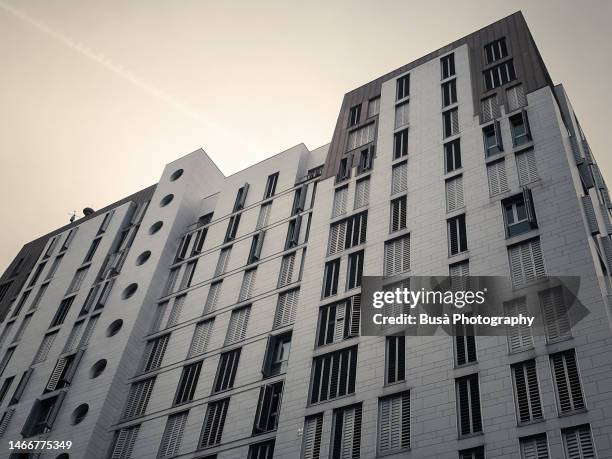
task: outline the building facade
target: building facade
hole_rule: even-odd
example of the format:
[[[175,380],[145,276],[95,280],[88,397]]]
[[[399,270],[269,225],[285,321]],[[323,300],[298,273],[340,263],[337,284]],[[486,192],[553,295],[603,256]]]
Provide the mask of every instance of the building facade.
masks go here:
[[[346,94],[330,144],[311,151],[301,144],[226,178],[201,149],[166,165],[157,184],[25,245],[0,280],[0,449],[3,457],[38,457],[36,453],[11,449],[10,441],[71,441],[70,447],[42,451],[40,457],[131,458],[368,458],[381,456],[424,458],[583,458],[612,456],[612,338],[611,318],[612,228],[609,193],[562,86],[553,85],[522,15],[518,12]],[[527,300],[540,303],[545,319],[563,309],[564,298],[555,290],[542,291],[534,301],[521,295],[521,289],[545,275],[582,276],[578,296],[591,313],[577,324],[551,316],[541,337],[522,327],[502,337],[360,337],[361,276],[384,276],[390,280],[405,275],[490,275],[511,277],[517,299],[505,305],[509,311],[523,311]]]

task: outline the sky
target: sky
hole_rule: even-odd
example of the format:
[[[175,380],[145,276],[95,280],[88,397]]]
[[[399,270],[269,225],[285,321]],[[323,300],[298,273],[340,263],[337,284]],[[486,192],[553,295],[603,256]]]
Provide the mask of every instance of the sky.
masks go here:
[[[23,244],[67,223],[73,210],[80,214],[84,207],[100,208],[156,182],[165,164],[196,149],[203,148],[227,176],[301,142],[312,149],[330,142],[343,94],[515,11],[522,10],[554,82],[563,83],[606,180],[612,184],[612,155],[608,154],[605,133],[611,118],[612,96],[609,84],[612,69],[612,2],[606,0],[582,2],[556,0],[520,1],[333,1],[243,1],[79,0],[0,0],[0,217],[0,273],[8,265]]]

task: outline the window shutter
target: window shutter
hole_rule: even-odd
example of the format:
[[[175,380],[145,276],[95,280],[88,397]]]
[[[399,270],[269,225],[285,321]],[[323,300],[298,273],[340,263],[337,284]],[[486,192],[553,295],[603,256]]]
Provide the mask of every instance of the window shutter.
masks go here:
[[[605,189],[606,187],[602,176],[599,168],[597,164],[591,164],[591,169],[595,184],[597,188],[601,188]]]
[[[521,287],[528,283],[545,276],[545,269],[539,239],[533,239],[526,242],[509,247],[509,253],[511,272],[514,287]]]
[[[222,435],[227,412],[229,403],[229,398],[214,402],[209,403],[207,409],[200,441],[200,448],[211,446],[213,446],[221,442]]]
[[[153,387],[156,378],[151,378],[146,380],[133,383],[130,389],[126,405],[122,417],[123,420],[141,416],[145,413]]]
[[[0,419],[0,438],[3,437],[7,429],[11,419],[15,411],[15,409],[9,409],[5,411]]]
[[[405,126],[409,124],[409,103],[406,103],[401,104],[397,105],[395,109],[395,129]]]
[[[544,325],[548,343],[565,339],[571,336],[571,328],[569,320],[567,307],[564,301],[561,287],[557,287],[539,293],[539,297],[543,315]]]
[[[509,190],[507,182],[505,164],[505,160],[501,160],[493,163],[491,163],[487,166],[487,170],[489,185],[489,190],[490,196],[494,196],[500,194]]]
[[[100,309],[100,308],[105,306],[110,294],[116,278],[112,278],[105,283],[99,298],[94,309]]]
[[[549,456],[546,433],[520,438],[521,459],[549,459]]]
[[[182,290],[190,286],[194,273],[197,261],[198,260],[187,263],[185,266],[185,269],[179,286],[179,290]]]
[[[67,353],[71,352],[75,350],[83,329],[85,321],[81,319],[81,321],[75,323],[72,329],[64,347],[63,352]]]
[[[163,359],[169,338],[169,334],[165,335],[152,340],[148,341],[145,350],[143,366],[143,372],[147,372],[159,368]]]
[[[269,222],[272,205],[271,203],[267,203],[269,204],[261,205],[256,226],[256,230],[258,230],[268,225]]]
[[[323,414],[321,413],[305,419],[302,450],[302,459],[319,459],[320,457],[322,434]]]
[[[605,205],[600,205],[600,210],[602,217],[604,221],[606,235],[607,234],[609,235],[612,234],[612,222],[610,219],[609,212]]]
[[[403,393],[384,398],[379,401],[379,421],[378,436],[379,454],[389,454],[401,451],[410,448],[410,392]]]
[[[53,391],[56,389],[62,375],[68,363],[68,358],[62,357],[57,361],[53,371],[47,384],[46,389],[48,391]]]
[[[241,349],[240,348],[221,354],[214,385],[214,392],[218,392],[232,388],[233,386],[238,366],[241,353]]]
[[[292,253],[284,256],[281,261],[281,267],[279,273],[278,288],[284,287],[292,282],[295,260],[296,256],[296,252]]]
[[[345,337],[350,337],[359,336],[360,326],[361,300],[361,295],[359,294],[354,296],[353,296],[347,300],[347,312],[346,314],[348,321],[345,322]]]
[[[594,183],[592,174],[588,164],[584,163],[577,165],[580,177],[585,188],[589,189],[594,187]]]
[[[543,419],[542,407],[541,403],[537,377],[536,364],[534,360],[528,361],[513,365],[512,369],[513,373],[517,410],[517,416],[519,424],[528,423]]]
[[[348,348],[315,357],[313,361],[312,378],[310,393],[310,397],[311,403],[315,403],[354,393],[355,389],[355,381],[357,357],[357,346],[353,346]]]
[[[409,235],[390,241],[385,244],[384,269],[384,276],[389,277],[396,275],[409,270],[410,268],[410,236]]]
[[[209,290],[206,301],[204,309],[204,314],[210,313],[215,310],[221,291],[222,282],[216,282],[210,284]]]
[[[361,439],[362,406],[360,405],[339,409],[334,412],[334,425],[332,435],[332,444],[331,459],[360,459]]]
[[[279,328],[292,323],[295,321],[295,317],[299,295],[299,290],[292,290],[290,291],[279,294],[275,317],[273,327],[274,329]]]
[[[243,280],[242,283],[241,288],[239,293],[238,302],[241,302],[251,298],[256,278],[257,270],[253,268],[252,270],[248,270],[244,272]]]
[[[206,351],[212,332],[214,323],[214,319],[198,323],[195,328],[192,340],[188,354],[188,358],[190,358],[203,353]]]
[[[451,121],[451,125],[452,131],[451,135],[455,135],[459,133],[459,128],[458,111],[457,109],[450,111]]]
[[[363,179],[356,182],[355,194],[354,205],[354,210],[364,206],[368,205],[369,201],[370,181],[369,179]]]
[[[169,416],[166,425],[158,452],[158,458],[169,458],[178,454],[180,449],[184,430],[189,411],[175,414]]]
[[[482,124],[492,120],[500,117],[500,111],[496,96],[491,96],[481,101]]]
[[[574,350],[564,351],[550,356],[555,384],[557,391],[560,415],[584,409],[585,406]]]
[[[507,95],[509,112],[511,112],[523,107],[526,105],[526,100],[523,87],[522,85],[517,85],[508,89],[506,92]]]
[[[594,459],[596,456],[589,424],[579,426],[563,429],[562,433],[566,454],[568,459]]]
[[[408,168],[407,161],[393,167],[392,172],[392,189],[391,193],[394,194],[402,192],[407,190],[408,182],[407,178]]]
[[[331,225],[330,232],[329,240],[328,255],[332,255],[344,250],[344,245],[346,234],[347,221],[343,221]]]
[[[503,143],[501,135],[501,131],[500,124],[498,120],[497,119],[494,123],[494,127],[496,139],[497,148],[498,148],[500,152],[503,151]]]
[[[250,312],[250,307],[245,307],[243,308],[232,310],[225,341],[225,345],[229,345],[241,341],[245,338]]]
[[[37,352],[33,361],[33,363],[38,363],[44,361],[47,357],[50,350],[57,336],[57,331],[49,334],[45,335]]]
[[[349,187],[345,186],[337,189],[334,194],[334,198],[332,214],[332,218],[346,213],[347,202],[348,192],[348,188]]]
[[[451,212],[458,209],[464,207],[463,188],[462,181],[462,177],[461,175],[457,177],[446,181],[446,190],[447,212]]]
[[[117,435],[111,456],[111,459],[128,459],[131,457],[136,439],[141,425],[120,429]]]
[[[199,362],[193,363],[184,367],[183,368],[177,389],[175,395],[173,405],[179,405],[193,400],[202,367],[202,359]]]
[[[533,336],[532,338],[530,327],[523,325],[511,327],[507,328],[509,347],[511,353],[533,348]],[[528,315],[525,297],[523,297],[504,304],[504,307],[506,316],[518,316],[519,314]]]
[[[530,183],[535,181],[539,178],[537,170],[534,150],[531,149],[524,152],[520,153],[516,155],[517,168],[519,177],[519,182],[522,187]]]
[[[171,327],[177,324],[179,320],[186,298],[186,295],[176,296],[174,300],[173,306],[169,315],[168,320],[166,327]]]
[[[228,265],[230,253],[231,251],[231,247],[221,249],[218,261],[215,271],[214,275],[215,277],[225,273]]]

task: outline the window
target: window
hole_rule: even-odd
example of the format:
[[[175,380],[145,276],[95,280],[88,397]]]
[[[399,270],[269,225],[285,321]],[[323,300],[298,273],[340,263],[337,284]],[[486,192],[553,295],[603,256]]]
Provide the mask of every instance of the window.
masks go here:
[[[348,185],[336,189],[334,193],[334,198],[332,210],[332,218],[336,217],[345,213],[347,208],[348,190]]]
[[[61,325],[64,321],[68,313],[75,298],[75,296],[71,296],[62,300],[49,327],[50,328]]]
[[[79,351],[68,356],[60,357],[57,362],[45,388],[45,392],[50,392],[62,388],[67,387],[71,384],[84,351]]]
[[[581,385],[576,359],[575,350],[570,350],[550,355],[550,359],[551,363],[557,396],[559,414],[565,414],[583,410],[586,408]]]
[[[526,96],[525,98],[524,90],[522,85],[518,84],[506,90],[507,99],[508,103],[508,111],[511,112],[519,109],[527,105]]]
[[[12,329],[15,323],[15,319],[11,321],[7,322],[1,334],[0,335],[0,347],[2,346],[7,337],[12,331]]]
[[[256,268],[254,269],[246,270],[244,273],[242,282],[238,298],[238,302],[244,301],[252,297],[252,295],[256,278],[257,270]]]
[[[370,180],[367,176],[366,178],[361,179],[356,182],[354,202],[354,209],[356,210],[362,207],[367,206],[369,202]]]
[[[546,433],[545,433],[519,438],[521,457],[521,459],[549,459],[549,453]]]
[[[293,279],[293,274],[296,256],[296,251],[291,253],[283,256],[281,262],[281,266],[279,272],[279,277],[277,287],[280,288],[290,284]]]
[[[83,264],[91,262],[96,252],[101,240],[101,236],[92,241],[92,243],[86,254]]]
[[[0,376],[2,375],[12,357],[14,353],[16,345],[12,347],[8,348],[0,362]]]
[[[66,394],[65,392],[61,392],[54,396],[36,400],[24,425],[21,431],[21,435],[26,438],[45,433],[51,430]]]
[[[22,309],[30,294],[32,290],[26,290],[21,296],[19,301],[16,305],[11,316],[11,318],[17,317]]]
[[[179,453],[182,441],[183,434],[189,411],[183,411],[185,412],[176,413],[169,416],[168,417],[164,431],[158,451],[158,458],[169,458],[173,457]]]
[[[392,240],[385,243],[384,258],[384,277],[390,277],[410,270],[410,236],[406,235]]]
[[[84,281],[89,269],[89,265],[76,271],[74,276],[68,289],[67,294],[76,292],[80,289]]]
[[[96,325],[99,317],[99,315],[94,315],[96,316],[91,316],[84,330],[78,345],[81,348],[87,347]]]
[[[198,355],[203,354],[207,349],[211,334],[212,334],[214,323],[214,319],[210,319],[205,321],[197,323],[195,327],[194,332],[188,353],[187,358],[191,358]]]
[[[295,247],[299,245],[300,239],[300,233],[301,227],[302,217],[303,216],[299,215],[288,222],[288,230],[286,239],[285,244],[285,250]]]
[[[191,256],[194,256],[202,252],[203,245],[205,241],[208,229],[209,228],[200,228],[195,234],[195,239],[191,253]]]
[[[283,334],[271,336],[268,341],[264,363],[263,372],[264,377],[272,377],[286,372],[291,345],[292,334],[291,332]]]
[[[338,172],[336,176],[336,183],[341,182],[350,178],[351,174],[351,157],[345,157],[340,160]]]
[[[406,360],[405,345],[405,336],[387,336],[385,344],[385,384],[393,384],[405,380],[405,364]]]
[[[312,404],[334,399],[335,398],[354,393],[355,389],[355,383],[357,356],[357,346],[353,346],[341,350],[319,356],[314,358],[313,363],[310,394],[310,403]]]
[[[251,264],[256,262],[261,259],[261,254],[263,246],[265,233],[264,231],[259,231],[254,235],[252,240],[248,258],[247,264]]]
[[[221,292],[222,281],[217,281],[210,284],[210,285],[205,304],[204,311],[205,314],[209,313],[215,310],[218,300],[220,296]]]
[[[459,132],[458,109],[454,108],[446,111],[442,113],[443,119],[443,134],[444,138],[446,138],[458,134]]]
[[[371,99],[370,99],[368,103],[368,112],[367,114],[368,118],[379,114],[380,106],[380,97],[376,97]]]
[[[356,295],[347,299],[321,307],[319,311],[317,334],[317,346],[321,346],[356,336],[359,334],[360,309],[360,295]]]
[[[452,256],[468,250],[466,230],[465,213],[447,220],[448,232],[449,256]]]
[[[194,400],[193,399],[202,366],[202,361],[201,361],[188,365],[183,368],[177,389],[174,399],[174,406]]]
[[[155,381],[155,377],[136,382],[131,385],[127,400],[121,419],[124,420],[141,416],[145,413]]]
[[[394,148],[393,159],[397,159],[401,157],[407,156],[408,152],[408,129],[404,129],[394,134]]]
[[[363,270],[364,254],[364,250],[350,254],[348,258],[347,279],[347,284],[346,289],[350,290],[361,286],[362,276]]]
[[[535,215],[535,210],[531,194],[531,190],[525,188],[522,194],[514,196],[501,202],[504,209],[504,217],[506,229],[506,236],[511,237],[526,233],[538,227]]]
[[[294,199],[293,201],[291,215],[295,215],[305,210],[306,208],[306,200],[308,192],[308,186],[309,185],[305,184],[295,190]]]
[[[547,341],[550,343],[563,340],[572,336],[571,333],[571,327],[568,315],[568,309],[564,300],[561,286],[553,288],[539,293],[539,297],[543,315],[544,325]]]
[[[46,283],[41,285],[29,308],[30,311],[36,309],[40,303],[47,289],[49,284],[47,283]]]
[[[498,121],[497,121],[483,128],[483,135],[485,151],[486,156],[488,157],[503,151],[503,146],[500,127]]]
[[[349,121],[348,126],[350,127],[355,126],[360,123],[361,109],[361,104],[360,104],[350,108],[349,115]]]
[[[1,285],[0,286],[0,301],[2,301],[3,300],[12,284],[13,283],[9,282]]]
[[[295,317],[297,306],[299,299],[299,289],[293,289],[279,294],[273,325],[274,329],[282,327],[291,324],[295,321]]]
[[[45,277],[45,281],[53,278],[63,258],[63,254],[61,254],[57,256],[56,257],[51,265],[51,266]]]
[[[270,215],[271,213],[272,203],[268,203],[261,206],[260,209],[255,229],[257,230],[261,229],[265,227],[269,224]]]
[[[370,170],[373,168],[374,152],[375,151],[374,146],[369,146],[369,147],[362,149],[359,156],[359,162],[357,168],[357,174],[361,174]]]
[[[98,231],[98,235],[103,233],[107,230],[111,220],[114,214],[114,210],[111,210],[105,214]]]
[[[406,102],[401,104],[396,105],[395,110],[395,120],[394,129],[398,129],[409,124],[409,104],[410,103]]]
[[[273,459],[274,453],[275,440],[273,439],[267,441],[251,445],[249,447],[247,459]]]
[[[485,71],[484,72],[484,77],[485,87],[487,91],[504,85],[517,79],[512,59]]]
[[[502,59],[508,56],[508,51],[506,45],[505,38],[501,38],[484,46],[486,58],[487,65],[494,62]]]
[[[495,196],[504,192],[509,191],[506,174],[505,161],[506,160],[502,159],[501,160],[490,163],[487,166],[488,183],[489,187],[489,193],[491,197]]]
[[[61,247],[60,248],[60,252],[67,250],[70,246],[78,230],[78,227],[73,227],[75,228],[70,229]]]
[[[114,443],[111,455],[111,459],[128,459],[131,457],[140,427],[140,424],[135,426],[128,427],[119,430],[115,435]]]
[[[276,189],[277,184],[279,175],[279,171],[275,173],[268,176],[264,193],[263,200],[268,199],[274,196]]]
[[[330,226],[330,230],[328,250],[328,256],[364,243],[366,242],[367,222],[367,211],[365,211],[335,223]]]
[[[476,362],[477,361],[476,350],[476,343],[474,334],[474,327],[470,325],[463,325],[465,326],[458,325],[456,329],[455,344],[455,362],[457,366],[460,366]]]
[[[169,338],[169,333],[160,337],[147,341],[145,348],[142,369],[143,373],[154,370],[160,367],[163,359]]]
[[[28,285],[28,287],[35,285],[39,278],[43,270],[46,265],[46,261],[38,264],[32,276]]]
[[[530,327],[526,325],[520,325],[512,327],[508,327],[507,330],[509,349],[511,353],[519,352],[533,348],[533,339]],[[520,314],[526,315],[528,314],[525,296],[504,304],[504,311],[506,316],[517,316]]]
[[[237,194],[233,208],[233,212],[236,212],[243,209],[245,205],[248,192],[249,188],[249,185],[250,184],[246,183],[238,190]]]
[[[321,413],[305,418],[303,431],[304,431],[301,455],[302,459],[319,459],[320,455],[322,435],[323,413]]]
[[[6,378],[0,388],[0,404],[2,403],[6,395],[7,394],[14,379],[14,376],[9,376],[11,377]]]
[[[347,147],[347,151],[353,150],[373,141],[375,133],[375,122],[372,122],[358,129],[349,132],[348,136]]]
[[[198,259],[193,261],[189,262],[185,265],[185,269],[182,276],[180,285],[179,286],[179,290],[185,289],[191,286],[197,263]]]
[[[383,455],[396,453],[410,449],[410,392],[407,391],[402,393],[396,394],[379,399],[378,420],[378,454]]]
[[[519,363],[512,365],[512,370],[516,403],[517,411],[517,419],[519,424],[529,423],[543,419],[542,407],[539,390],[535,359]]]
[[[32,363],[34,364],[42,362],[46,359],[51,348],[57,336],[58,332],[54,331],[45,335],[37,352]]]
[[[514,287],[519,288],[546,275],[539,239],[535,238],[525,242],[511,246],[508,249],[512,281]]]
[[[399,100],[403,99],[409,96],[410,84],[410,75],[408,74],[397,79],[396,84],[396,99]]]
[[[47,258],[50,257],[54,250],[59,240],[59,236],[54,236],[51,240],[43,257],[43,258]]]
[[[333,260],[325,263],[323,278],[323,299],[337,294],[339,276],[340,266],[340,258]]]
[[[501,116],[500,111],[500,107],[497,100],[497,96],[493,95],[482,100],[481,103],[481,120],[483,123],[497,119]]]
[[[464,207],[463,184],[462,175],[459,175],[451,179],[445,180],[446,196],[446,208],[447,212],[451,212],[455,211]]]
[[[29,368],[28,370],[23,373],[15,390],[12,397],[8,404],[10,406],[15,404],[19,402],[23,394],[31,376],[34,370],[33,368]]]
[[[484,446],[479,446],[479,447],[467,449],[459,451],[459,459],[485,459],[485,457]]]
[[[399,230],[406,229],[407,223],[407,200],[406,196],[402,196],[391,201],[390,206],[390,232],[392,233]]]
[[[201,437],[199,443],[199,448],[204,448],[213,446],[219,444],[221,440],[224,426],[230,399],[226,398],[208,404],[203,426]]]
[[[530,183],[535,181],[539,178],[537,169],[536,162],[535,154],[533,149],[529,149],[529,150],[516,154],[516,160],[519,178],[519,182],[522,187]]]
[[[562,434],[566,457],[569,459],[590,459],[596,457],[590,426],[587,424],[578,426],[562,429]]]
[[[7,409],[2,415],[0,418],[0,438],[4,435],[9,425],[13,415],[15,411],[15,409]]]
[[[277,427],[283,390],[283,380],[275,383],[266,385],[261,387],[258,401],[256,414],[253,429],[253,435],[259,434],[276,430]]]
[[[457,98],[456,79],[454,79],[442,84],[441,89],[442,87],[442,107],[446,107],[453,104],[457,102]]]
[[[406,160],[404,162],[397,164],[392,167],[392,186],[391,195],[406,191],[408,187],[408,165]]]
[[[517,147],[532,140],[531,132],[528,119],[527,113],[524,109],[522,112],[512,116],[509,119],[512,133],[513,145]]]
[[[443,80],[452,76],[455,75],[455,69],[454,54],[450,54],[440,59],[441,65],[441,77]]]
[[[218,262],[215,269],[214,276],[219,276],[225,273],[229,262],[229,258],[231,253],[231,246],[224,248],[220,251]]]
[[[236,236],[241,216],[241,214],[237,214],[230,217],[225,235],[224,242],[228,242],[234,240]]]
[[[224,345],[229,345],[241,341],[245,338],[250,314],[250,306],[246,306],[232,311],[230,318],[227,332]]]
[[[482,432],[482,425],[480,407],[479,387],[477,374],[474,374],[456,379],[456,390],[459,434],[462,436]]]
[[[357,459],[361,457],[360,451],[361,447],[362,406],[360,404],[333,410],[330,459],[342,459],[346,458]]]
[[[222,353],[220,357],[214,384],[213,393],[224,391],[232,388],[233,387],[241,352],[240,348],[228,352]]]

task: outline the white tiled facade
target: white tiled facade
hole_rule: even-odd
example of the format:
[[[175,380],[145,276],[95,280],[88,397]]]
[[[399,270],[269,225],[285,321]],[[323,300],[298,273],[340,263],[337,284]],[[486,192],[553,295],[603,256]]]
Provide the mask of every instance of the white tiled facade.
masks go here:
[[[609,299],[612,252],[609,197],[562,86],[546,85],[526,92],[525,101],[502,103],[495,121],[483,121],[473,79],[480,78],[471,64],[473,44],[461,43],[380,82],[380,111],[369,118],[367,102],[362,106],[358,127],[375,121],[375,138],[358,150],[376,151],[372,164],[362,171],[354,158],[349,179],[320,175],[336,142],[309,152],[303,143],[226,178],[201,149],[168,164],[150,196],[140,202],[124,202],[59,232],[57,242],[46,258],[51,236],[34,266],[47,263],[33,284],[34,268],[0,328],[0,448],[2,457],[10,456],[9,440],[72,440],[71,450],[45,451],[40,457],[350,458],[382,456],[424,458],[580,458],[612,456],[612,335]],[[383,337],[364,337],[339,327],[331,344],[320,345],[320,308],[359,295],[359,286],[349,290],[349,258],[363,250],[363,275],[381,276],[385,270],[385,242],[409,236],[410,253],[399,267],[411,275],[447,275],[454,265],[463,274],[510,276],[514,246],[539,241],[546,275],[582,277],[578,296],[591,313],[571,329],[571,337],[532,336],[520,349],[511,349],[507,337],[475,337],[475,353],[466,364],[456,365],[457,343],[451,336],[405,338],[402,377],[388,384],[389,354]],[[316,362],[332,352],[349,349],[356,358],[354,382],[340,370],[338,386],[347,383],[347,393],[313,403]],[[502,201],[522,194],[529,189],[538,223],[522,234],[507,238]],[[330,226],[367,211],[366,239],[329,256]],[[533,361],[537,380],[529,404],[539,403],[541,413],[530,422],[522,422],[513,365]],[[573,350],[578,373],[569,384],[571,396],[563,395],[555,371],[555,354]],[[469,375],[479,386],[472,394],[470,434],[462,432],[460,386]],[[465,218],[467,249],[451,255],[446,219]],[[409,73],[408,124],[396,123],[397,80]],[[56,314],[79,268],[90,266],[62,322]],[[514,148],[510,118],[527,112],[531,138]],[[406,227],[390,233],[390,201],[406,196]],[[483,129],[498,125],[504,150],[487,157],[483,143]],[[323,299],[325,263],[340,259],[336,293]],[[462,167],[446,173],[444,144],[459,139]],[[273,369],[271,355],[281,337],[290,343],[289,359]],[[444,138],[443,111],[458,108],[458,132]],[[113,281],[109,296],[84,308],[91,288]],[[408,153],[394,160],[394,135],[408,127]],[[457,102],[442,108],[441,84],[455,80]],[[441,81],[441,60],[452,54],[455,73]],[[393,167],[406,161],[406,169],[395,177],[402,183],[393,188]],[[91,261],[83,263],[94,239],[100,240]],[[46,279],[54,259],[64,253],[53,277]],[[228,242],[229,224],[240,215],[237,229]],[[78,228],[68,248],[61,250],[71,228]],[[526,83],[519,75],[501,91]],[[107,270],[109,260],[121,259],[116,271]],[[36,417],[47,402],[53,407],[46,416]],[[93,317],[89,340],[80,337]],[[42,285],[47,285],[36,307],[32,305]],[[47,353],[39,351],[40,343],[52,341]],[[222,372],[236,358],[236,372]],[[66,357],[66,371],[53,371]],[[62,383],[51,387],[54,372]],[[452,206],[446,200],[449,187],[453,194]],[[26,372],[28,384],[17,384]]]

